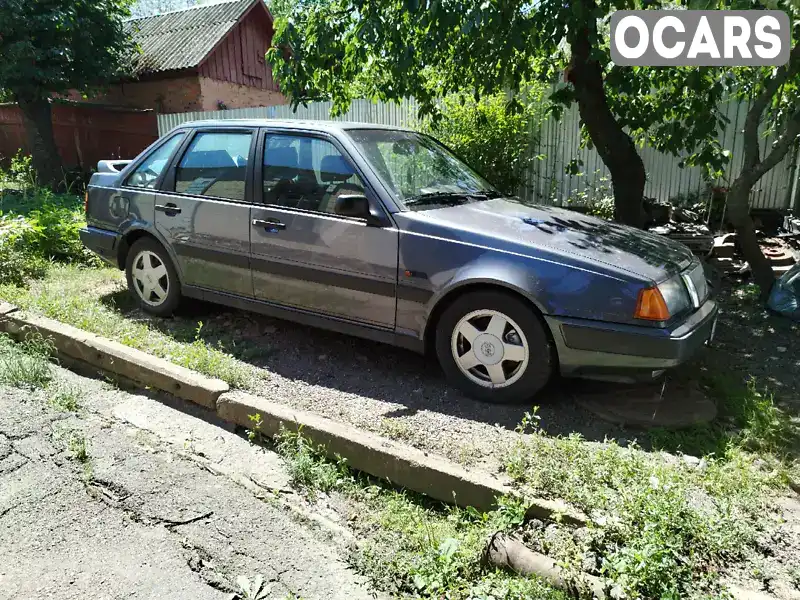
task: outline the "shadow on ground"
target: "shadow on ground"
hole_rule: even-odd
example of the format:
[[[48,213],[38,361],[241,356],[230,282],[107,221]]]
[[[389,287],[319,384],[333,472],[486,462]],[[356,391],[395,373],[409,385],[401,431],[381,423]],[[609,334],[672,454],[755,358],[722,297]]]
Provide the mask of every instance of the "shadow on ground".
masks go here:
[[[147,320],[153,327],[181,342],[189,343],[198,338],[211,345],[219,345],[239,359],[287,379],[393,405],[380,415],[384,419],[413,416],[422,411],[431,411],[461,419],[514,429],[536,403],[542,429],[549,435],[566,435],[577,433],[589,440],[601,442],[609,438],[628,440],[636,439],[645,446],[649,445],[647,435],[640,429],[624,427],[604,420],[583,408],[575,401],[583,395],[597,398],[598,394],[613,398],[618,395],[631,395],[631,387],[616,384],[556,378],[533,402],[523,405],[494,405],[471,400],[447,384],[435,360],[406,350],[198,301],[187,302],[176,317],[168,319],[151,318],[138,311],[127,291],[121,290],[102,297],[102,303],[134,318]],[[663,389],[661,382],[640,388],[644,395],[680,393],[682,389],[669,382]]]

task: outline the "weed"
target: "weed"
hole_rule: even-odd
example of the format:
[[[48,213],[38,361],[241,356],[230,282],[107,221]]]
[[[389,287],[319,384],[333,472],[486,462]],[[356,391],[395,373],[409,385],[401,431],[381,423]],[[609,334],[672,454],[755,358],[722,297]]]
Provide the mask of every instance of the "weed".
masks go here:
[[[48,398],[48,404],[55,409],[62,412],[76,412],[79,408],[79,404],[80,392],[76,388],[70,387],[65,389],[59,389]]]
[[[407,422],[393,418],[382,418],[380,426],[380,434],[398,440],[410,441],[413,437],[413,430]]]
[[[591,538],[581,550],[591,550],[603,556],[601,572],[629,597],[682,598],[703,590],[716,593],[718,565],[741,558],[763,525],[770,486],[777,484],[776,477],[753,468],[753,457],[734,449],[719,458],[708,457],[703,469],[690,466],[680,459],[666,460],[661,456],[644,453],[634,445],[623,449],[612,441],[598,447],[588,443],[576,434],[563,438],[548,438],[537,432],[519,441],[506,462],[506,470],[529,493],[539,496],[563,498],[592,516]],[[570,561],[570,556],[558,556],[561,560]]]
[[[239,592],[230,595],[228,600],[267,600],[269,591],[267,583],[262,576],[258,575],[252,581],[244,576],[237,577],[236,582]]]
[[[548,600],[563,599],[564,595],[535,578],[525,579],[512,574],[485,570],[481,563],[480,557],[488,536],[497,531],[517,527],[523,522],[526,504],[519,498],[500,498],[498,510],[489,513],[443,505],[416,494],[373,481],[366,476],[352,473],[341,459],[328,461],[324,449],[313,445],[301,432],[292,432],[284,429],[276,439],[278,452],[285,458],[294,482],[307,490],[337,491],[354,504],[354,517],[351,523],[362,540],[351,558],[357,569],[370,578],[377,588],[394,594],[428,598],[518,600],[533,598]]]
[[[89,458],[85,436],[81,432],[73,431],[70,435],[67,446],[74,460],[84,464],[88,462]]]
[[[7,334],[0,334],[0,382],[15,387],[30,389],[41,389],[47,386],[52,379],[52,375],[49,357],[52,351],[52,345],[38,334],[29,334],[22,343],[15,343]]]
[[[660,429],[650,431],[650,438],[654,448],[677,449],[696,455],[714,454],[723,458],[732,448],[762,453],[766,459],[784,460],[800,446],[800,436],[790,417],[776,405],[773,394],[759,386],[755,378],[749,378],[744,385],[737,384],[728,377],[717,374],[705,375],[704,382],[711,396],[718,400],[719,418],[715,422],[675,431]]]
[[[248,440],[252,443],[262,444],[264,440],[263,435],[261,431],[261,427],[263,423],[261,415],[257,413],[253,415],[248,415],[248,418],[253,425],[252,429],[247,429],[247,434]]]
[[[755,304],[759,301],[761,294],[760,287],[756,284],[748,283],[732,291],[733,293],[733,297],[738,299],[742,304]]]
[[[345,459],[337,456],[335,463],[325,460],[325,448],[317,447],[302,434],[302,425],[296,432],[288,430],[282,426],[279,434],[275,437],[276,449],[286,462],[292,482],[303,489],[314,499],[317,491],[328,492],[336,488],[341,487],[352,480],[352,476],[349,471]]]

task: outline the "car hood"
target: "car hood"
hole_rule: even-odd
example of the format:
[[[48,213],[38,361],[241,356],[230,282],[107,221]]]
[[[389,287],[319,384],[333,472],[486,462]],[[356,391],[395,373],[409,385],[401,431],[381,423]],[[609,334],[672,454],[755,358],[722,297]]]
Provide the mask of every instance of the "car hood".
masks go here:
[[[534,248],[538,247],[573,256],[589,262],[598,262],[658,282],[683,269],[691,263],[693,255],[684,244],[645,231],[556,207],[528,205],[514,200],[499,198],[415,213],[425,219],[460,230],[471,230],[478,234]]]

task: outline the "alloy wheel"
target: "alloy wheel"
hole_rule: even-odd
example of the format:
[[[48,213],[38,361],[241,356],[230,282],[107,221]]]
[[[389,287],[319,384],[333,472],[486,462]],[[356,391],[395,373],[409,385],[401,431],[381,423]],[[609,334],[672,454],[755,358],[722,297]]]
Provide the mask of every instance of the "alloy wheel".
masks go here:
[[[528,342],[521,328],[508,316],[496,310],[485,309],[471,312],[460,319],[453,330],[451,340],[451,349],[456,365],[470,380],[484,387],[502,388],[513,384],[525,373],[529,359],[529,347]]]
[[[131,273],[135,289],[141,300],[150,306],[157,307],[164,303],[169,294],[170,284],[167,268],[157,254],[148,250],[141,250],[133,260]]]

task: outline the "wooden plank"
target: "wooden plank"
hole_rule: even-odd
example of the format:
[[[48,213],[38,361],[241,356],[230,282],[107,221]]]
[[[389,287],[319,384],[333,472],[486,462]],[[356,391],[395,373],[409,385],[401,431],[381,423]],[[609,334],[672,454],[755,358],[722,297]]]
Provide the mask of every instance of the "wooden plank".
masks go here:
[[[233,45],[238,81],[242,85],[246,84],[246,79],[244,75],[242,60],[242,52],[241,23],[235,29],[232,36]]]
[[[225,71],[224,75],[223,80],[230,82],[233,81],[234,76],[232,72],[232,67],[230,57],[227,46],[227,39],[224,43],[219,46],[218,50],[220,53],[223,64]]]
[[[224,80],[224,66],[222,58],[219,53],[215,53],[214,57],[217,70],[217,79]]]
[[[257,70],[255,60],[255,44],[253,28],[251,22],[248,21],[246,30],[245,30],[247,50],[247,55],[245,64],[246,68],[245,72],[251,76],[257,76]]]
[[[230,67],[230,80],[234,83],[239,84],[240,82],[239,72],[236,61],[235,52],[235,45],[233,41],[233,32],[227,36],[225,45]]]

